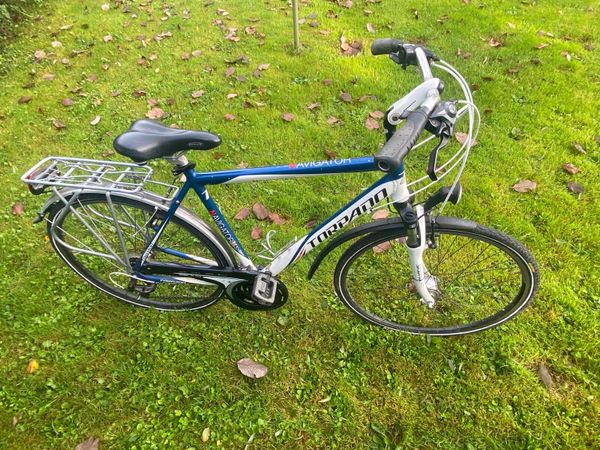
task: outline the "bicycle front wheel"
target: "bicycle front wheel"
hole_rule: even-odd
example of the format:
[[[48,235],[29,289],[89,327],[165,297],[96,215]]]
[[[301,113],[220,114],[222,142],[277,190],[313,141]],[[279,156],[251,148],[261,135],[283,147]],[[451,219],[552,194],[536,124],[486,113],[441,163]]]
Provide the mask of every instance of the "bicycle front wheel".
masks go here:
[[[66,209],[65,205],[59,204],[50,213],[48,219],[48,235],[55,250],[68,266],[89,283],[102,291],[131,304],[165,310],[191,310],[206,307],[216,302],[224,293],[224,289],[218,285],[206,283],[200,284],[165,282],[149,282],[136,277],[131,268],[134,261],[141,256],[165,215],[164,209],[145,201],[111,194],[110,204],[104,194],[81,194],[74,202],[71,209]],[[229,266],[231,259],[200,230],[176,215],[166,227],[157,244],[147,259],[148,262],[160,262],[205,264],[215,268]],[[192,255],[194,260],[180,258],[181,254]]]
[[[513,238],[495,230],[462,220],[442,218],[435,226],[428,225],[427,234],[430,244],[422,256],[427,270],[426,283],[435,300],[433,307],[429,307],[422,302],[415,290],[405,242],[406,232],[400,224],[398,229],[376,232],[361,239],[347,249],[338,262],[334,277],[336,293],[351,310],[371,323],[388,328],[411,333],[445,336],[466,334],[484,330],[498,325],[517,315],[531,300],[537,290],[539,275],[535,260],[527,249]]]

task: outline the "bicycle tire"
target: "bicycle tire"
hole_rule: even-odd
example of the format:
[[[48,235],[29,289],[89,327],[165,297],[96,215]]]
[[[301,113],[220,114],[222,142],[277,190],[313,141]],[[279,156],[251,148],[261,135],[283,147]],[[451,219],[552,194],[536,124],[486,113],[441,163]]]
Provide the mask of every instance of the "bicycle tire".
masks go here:
[[[106,248],[85,227],[71,210],[65,211],[64,203],[58,203],[49,213],[47,227],[49,239],[58,256],[75,272],[94,287],[118,299],[134,305],[168,311],[196,310],[212,305],[224,295],[224,290],[221,286],[166,283],[147,283],[137,280],[125,266],[112,260],[76,251],[68,246],[80,245],[82,249],[101,252]],[[151,202],[111,194],[111,200],[114,206],[129,257],[139,256],[153,232],[147,228],[163,218],[166,211]],[[231,258],[224,254],[203,232],[175,214],[158,241],[162,248],[178,234],[178,250],[210,259],[218,268],[230,265]],[[80,214],[86,213],[86,218],[108,243],[120,247],[106,194],[82,193],[72,205]],[[190,262],[155,249],[149,257],[149,261],[172,262]],[[133,230],[127,237],[124,231]]]
[[[430,273],[429,279],[438,298],[431,309],[424,304],[411,286],[412,276],[405,244],[397,242],[406,237],[406,231],[401,225],[393,230],[376,231],[358,240],[343,253],[335,269],[334,282],[336,293],[348,308],[367,321],[389,329],[411,333],[438,336],[462,335],[477,332],[500,325],[518,314],[534,297],[539,284],[539,270],[534,258],[526,248],[512,237],[493,229],[459,219],[445,218],[441,224],[427,225],[427,236],[437,244],[436,249],[428,248],[424,254],[424,261]],[[503,286],[499,286],[499,282],[511,282],[511,276],[501,278],[493,272],[495,267],[499,269],[506,267],[519,274],[519,279],[509,291]],[[498,256],[497,263],[493,261],[483,268],[479,265],[493,256],[489,249],[493,249]],[[466,306],[480,313],[476,316],[466,310]],[[478,287],[489,292],[474,293]],[[473,247],[465,254],[466,245]],[[396,264],[403,264],[398,273]],[[461,284],[453,283],[463,277]],[[506,302],[501,301],[503,295],[507,298]],[[453,267],[458,273],[450,272]]]

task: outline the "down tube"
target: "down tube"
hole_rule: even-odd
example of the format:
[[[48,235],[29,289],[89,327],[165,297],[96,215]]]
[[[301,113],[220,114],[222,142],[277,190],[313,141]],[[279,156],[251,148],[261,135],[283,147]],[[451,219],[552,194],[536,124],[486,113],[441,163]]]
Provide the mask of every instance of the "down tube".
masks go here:
[[[267,268],[273,275],[277,275],[293,262],[295,262],[357,218],[370,211],[378,203],[386,198],[391,196],[400,189],[404,180],[403,168],[394,173],[386,175],[360,194],[322,223],[315,229],[273,260]]]

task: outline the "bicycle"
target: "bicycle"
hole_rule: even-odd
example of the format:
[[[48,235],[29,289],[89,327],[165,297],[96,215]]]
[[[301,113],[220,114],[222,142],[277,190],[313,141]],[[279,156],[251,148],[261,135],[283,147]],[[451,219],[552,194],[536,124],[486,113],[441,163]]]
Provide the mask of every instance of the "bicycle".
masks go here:
[[[401,67],[418,66],[424,81],[390,107],[383,118],[387,141],[374,156],[211,172],[198,172],[186,156],[188,150],[210,150],[220,145],[220,138],[210,132],[173,129],[151,120],[139,120],[113,141],[116,151],[134,161],[130,163],[74,158],[46,157],[21,177],[35,195],[51,189],[53,194],[43,206],[34,222],[47,221],[48,235],[53,248],[72,270],[99,290],[131,304],[165,310],[193,310],[208,307],[224,297],[247,310],[264,310],[280,307],[288,299],[288,290],[278,276],[282,271],[327,240],[333,237],[313,262],[308,274],[309,280],[329,253],[340,245],[353,241],[339,259],[333,276],[336,294],[349,309],[373,324],[400,331],[445,336],[472,333],[500,325],[515,316],[533,299],[539,283],[539,269],[530,252],[512,237],[470,221],[440,215],[448,202],[457,204],[463,191],[459,181],[479,126],[479,114],[466,81],[458,71],[423,46],[405,43],[396,39],[377,39],[371,47],[372,55],[387,55]],[[267,236],[268,264],[264,267],[253,263],[206,188],[210,185],[371,171],[383,171],[382,177],[306,235],[273,252]],[[430,154],[426,175],[408,183],[403,162],[409,152],[438,137],[439,142]],[[152,168],[145,163],[161,157],[171,163],[173,175],[184,179],[179,186],[152,180]],[[467,137],[459,149],[440,162],[440,155],[453,136],[458,118],[468,118]],[[399,214],[395,217],[363,224],[339,234],[351,221],[385,205]],[[432,67],[446,73],[458,83],[463,99],[442,101],[443,82],[432,75]],[[219,232],[181,205],[191,189],[197,194]],[[453,173],[453,182],[430,195],[432,187]],[[425,129],[430,136],[416,143]]]

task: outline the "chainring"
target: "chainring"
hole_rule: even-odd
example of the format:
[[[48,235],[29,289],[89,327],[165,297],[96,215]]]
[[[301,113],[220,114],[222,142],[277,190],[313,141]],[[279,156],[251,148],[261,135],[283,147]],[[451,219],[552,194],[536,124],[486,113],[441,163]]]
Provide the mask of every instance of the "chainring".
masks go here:
[[[278,281],[274,303],[270,305],[262,305],[252,298],[252,291],[254,283],[254,279],[251,280],[244,280],[229,286],[227,289],[227,294],[231,302],[237,306],[249,310],[270,310],[278,308],[285,304],[288,298],[288,291],[286,286],[279,280]]]

